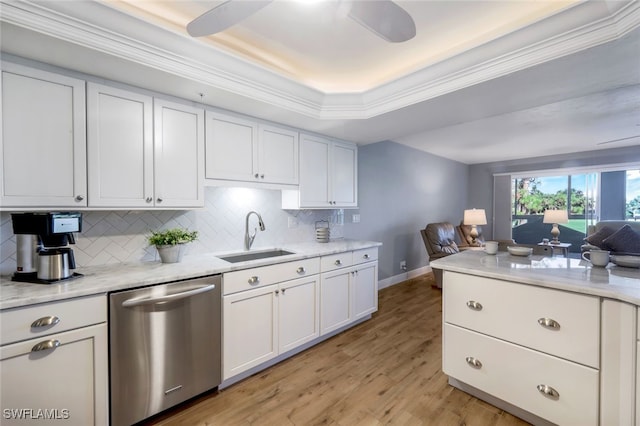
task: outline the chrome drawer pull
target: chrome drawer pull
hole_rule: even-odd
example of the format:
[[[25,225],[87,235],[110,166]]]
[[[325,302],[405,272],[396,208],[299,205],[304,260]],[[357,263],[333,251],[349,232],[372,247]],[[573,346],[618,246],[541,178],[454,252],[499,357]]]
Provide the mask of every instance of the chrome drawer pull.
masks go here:
[[[298,267],[296,271],[297,273],[301,274],[306,272],[306,269],[305,268],[301,266],[302,267]]]
[[[477,359],[473,357],[466,357],[466,361],[470,366],[474,368],[479,369],[482,367],[482,363]]]
[[[483,308],[482,304],[481,304],[478,302],[472,300],[470,301],[469,301],[465,304],[471,309],[477,311],[481,311]]]
[[[56,348],[60,345],[60,341],[56,339],[53,339],[49,340],[38,343],[32,347],[31,352],[37,352]]]
[[[61,320],[56,316],[46,316],[48,317],[43,317],[36,320],[31,324],[31,328],[37,328],[50,326],[58,324]]]
[[[364,254],[364,259],[369,259],[370,257],[370,255],[368,254]]]
[[[553,400],[558,400],[559,398],[559,393],[553,388],[547,385],[541,384],[537,386],[538,391],[546,397],[547,397]]]
[[[335,261],[335,265],[340,266],[342,263],[340,259],[338,259]]]
[[[255,284],[259,282],[259,277],[257,276],[253,276],[249,278],[248,281],[249,284]]]
[[[560,324],[556,321],[552,319],[548,318],[540,318],[539,320],[538,318],[538,323],[543,327],[553,330],[559,330],[560,328]]]

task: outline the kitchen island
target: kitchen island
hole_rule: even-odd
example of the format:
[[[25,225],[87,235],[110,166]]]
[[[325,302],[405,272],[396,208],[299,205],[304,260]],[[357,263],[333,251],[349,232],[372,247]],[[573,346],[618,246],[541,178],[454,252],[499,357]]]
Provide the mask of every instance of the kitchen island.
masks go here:
[[[443,372],[449,376],[450,384],[535,424],[630,425],[636,423],[637,390],[638,317],[637,308],[640,303],[640,270],[610,265],[606,268],[593,267],[586,261],[571,258],[534,256],[518,257],[503,253],[488,255],[482,251],[468,251],[431,262],[431,267],[443,270]]]

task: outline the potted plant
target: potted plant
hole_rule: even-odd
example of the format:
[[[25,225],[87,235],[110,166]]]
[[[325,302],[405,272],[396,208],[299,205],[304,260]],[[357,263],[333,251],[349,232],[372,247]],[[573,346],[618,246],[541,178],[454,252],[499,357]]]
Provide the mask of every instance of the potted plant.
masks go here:
[[[148,237],[149,245],[155,245],[161,260],[164,263],[176,263],[181,261],[184,252],[185,244],[197,240],[197,231],[190,231],[186,229],[175,228],[159,231],[152,231],[152,234]]]

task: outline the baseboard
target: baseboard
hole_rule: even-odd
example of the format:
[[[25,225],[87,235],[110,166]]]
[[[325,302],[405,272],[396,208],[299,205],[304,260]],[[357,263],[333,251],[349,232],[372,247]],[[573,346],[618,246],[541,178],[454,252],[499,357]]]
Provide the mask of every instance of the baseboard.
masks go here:
[[[431,266],[424,266],[419,268],[381,280],[378,283],[378,290],[380,290],[394,285],[419,276],[427,273],[431,272]]]

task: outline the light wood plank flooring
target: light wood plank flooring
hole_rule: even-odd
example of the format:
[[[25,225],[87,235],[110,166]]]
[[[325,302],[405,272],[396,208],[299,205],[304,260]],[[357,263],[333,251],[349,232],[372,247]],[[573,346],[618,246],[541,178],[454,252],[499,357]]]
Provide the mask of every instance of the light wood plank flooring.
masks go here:
[[[441,372],[441,291],[432,287],[433,276],[425,275],[382,290],[379,296],[379,311],[369,320],[318,345],[224,390],[210,393],[152,419],[148,424],[159,425],[427,425],[527,425],[523,421],[448,385],[446,376]]]

